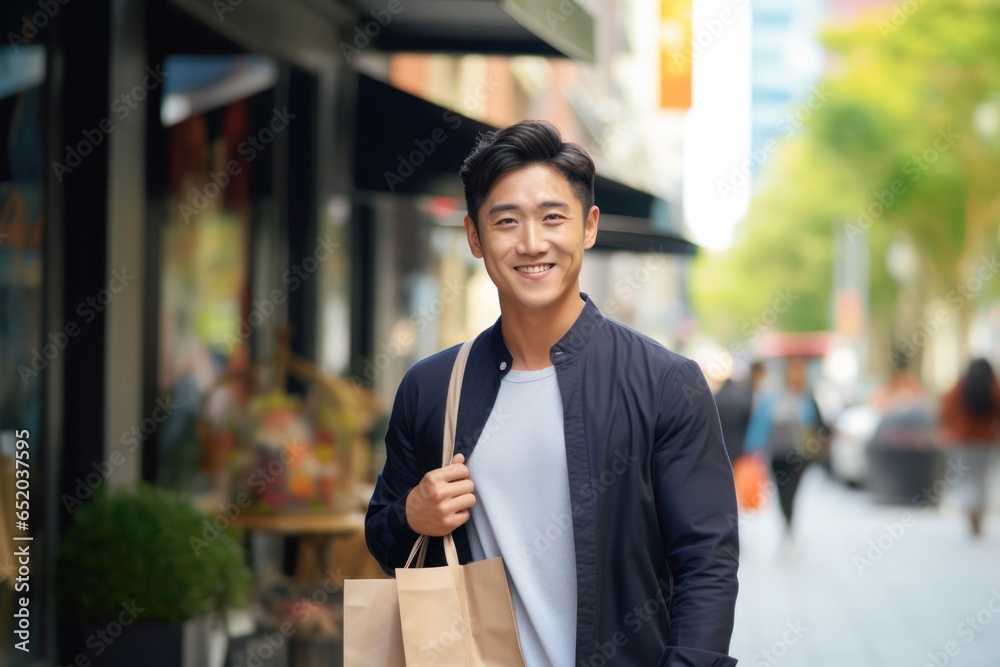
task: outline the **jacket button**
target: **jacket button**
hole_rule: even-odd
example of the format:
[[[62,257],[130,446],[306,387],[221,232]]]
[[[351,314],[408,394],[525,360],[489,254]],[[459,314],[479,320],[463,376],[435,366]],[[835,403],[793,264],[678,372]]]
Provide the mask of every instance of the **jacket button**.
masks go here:
[[[499,367],[501,371],[505,370],[507,367],[507,363],[506,361],[502,361]]]

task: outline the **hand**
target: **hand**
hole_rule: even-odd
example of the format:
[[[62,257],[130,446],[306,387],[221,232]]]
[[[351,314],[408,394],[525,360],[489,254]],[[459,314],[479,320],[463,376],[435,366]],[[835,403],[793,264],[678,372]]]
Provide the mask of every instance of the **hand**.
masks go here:
[[[436,537],[447,535],[470,519],[469,509],[475,504],[474,485],[469,476],[469,470],[464,464],[465,458],[463,454],[455,454],[450,465],[428,472],[407,497],[406,506],[407,521],[411,529],[418,534]]]

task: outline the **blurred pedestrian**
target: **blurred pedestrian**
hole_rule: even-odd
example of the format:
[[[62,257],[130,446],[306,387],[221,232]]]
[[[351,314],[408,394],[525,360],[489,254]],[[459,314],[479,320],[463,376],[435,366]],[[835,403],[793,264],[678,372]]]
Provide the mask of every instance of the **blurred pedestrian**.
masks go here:
[[[715,397],[726,447],[730,460],[734,461],[743,454],[744,443],[752,412],[752,401],[759,388],[764,375],[764,363],[757,361],[750,365],[744,359],[735,358],[730,375],[716,393]]]
[[[791,357],[786,361],[784,385],[779,390],[762,394],[754,407],[745,442],[746,452],[760,452],[770,464],[773,480],[777,488],[780,507],[784,519],[786,544],[790,549],[794,544],[792,527],[795,497],[805,468],[819,453],[814,443],[819,442],[820,431],[825,431],[816,402],[807,382],[807,360],[803,357]]]
[[[960,464],[956,469],[963,471],[955,489],[969,520],[972,535],[979,538],[982,534],[982,524],[986,505],[991,454],[995,451],[1000,437],[1000,388],[990,364],[986,359],[979,358],[971,361],[965,375],[942,399],[940,412],[941,434],[941,443],[952,446]]]
[[[741,358],[735,358],[729,375],[715,395],[723,432],[725,445],[732,464],[738,504],[741,510],[750,512],[759,510],[766,500],[769,477],[768,467],[759,454],[744,454],[744,444],[753,406],[753,401],[764,375],[764,364],[758,360],[751,365]]]
[[[890,379],[869,398],[868,403],[880,413],[884,415],[897,410],[923,406],[928,400],[928,395],[919,379],[909,369],[909,357],[897,349],[892,354],[892,369]]]
[[[932,451],[937,449],[937,407],[919,380],[909,369],[909,357],[900,351],[894,351],[892,355],[893,368],[889,380],[869,398],[868,404],[880,417],[876,428],[869,438],[867,450],[870,460],[892,455],[884,450]]]

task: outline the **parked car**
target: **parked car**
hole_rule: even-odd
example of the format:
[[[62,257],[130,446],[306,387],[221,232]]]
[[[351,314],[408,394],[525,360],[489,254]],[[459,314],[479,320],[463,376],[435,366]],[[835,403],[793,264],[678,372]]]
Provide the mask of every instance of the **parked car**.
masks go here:
[[[869,405],[859,404],[843,409],[835,419],[833,425],[833,437],[830,447],[830,470],[835,478],[853,487],[864,487],[868,481],[869,468],[868,445],[872,439],[881,421],[881,414]]]

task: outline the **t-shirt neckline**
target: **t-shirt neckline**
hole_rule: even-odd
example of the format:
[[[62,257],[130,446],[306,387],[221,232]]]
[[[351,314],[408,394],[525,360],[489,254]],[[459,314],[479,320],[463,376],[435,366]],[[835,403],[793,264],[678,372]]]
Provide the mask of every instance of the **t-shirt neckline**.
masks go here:
[[[511,369],[503,376],[502,381],[507,382],[523,383],[541,380],[549,377],[555,374],[555,366],[553,365],[541,369],[533,370],[527,370]]]

